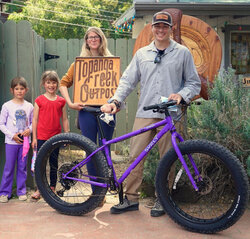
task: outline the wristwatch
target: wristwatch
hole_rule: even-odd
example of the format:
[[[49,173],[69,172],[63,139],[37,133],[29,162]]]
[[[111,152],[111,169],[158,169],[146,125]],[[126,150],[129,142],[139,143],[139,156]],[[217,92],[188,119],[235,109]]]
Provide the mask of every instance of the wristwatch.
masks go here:
[[[114,103],[116,105],[117,109],[120,109],[121,105],[121,103],[114,99],[110,101],[110,103]]]

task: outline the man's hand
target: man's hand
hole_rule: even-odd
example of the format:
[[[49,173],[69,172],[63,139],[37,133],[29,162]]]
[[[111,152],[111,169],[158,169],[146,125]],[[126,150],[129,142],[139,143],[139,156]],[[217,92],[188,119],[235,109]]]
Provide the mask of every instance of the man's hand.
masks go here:
[[[168,98],[168,101],[172,100],[176,100],[178,105],[179,103],[180,105],[180,103],[182,99],[182,96],[179,94],[170,94]]]
[[[100,108],[102,112],[107,113],[114,114],[118,112],[119,112],[120,108],[119,110],[114,103],[110,103],[112,104],[105,104]]]

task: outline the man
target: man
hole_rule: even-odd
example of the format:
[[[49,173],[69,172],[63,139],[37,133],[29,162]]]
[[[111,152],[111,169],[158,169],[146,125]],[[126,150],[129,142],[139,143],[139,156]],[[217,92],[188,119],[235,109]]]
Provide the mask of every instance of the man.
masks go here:
[[[112,113],[118,112],[121,104],[125,99],[133,90],[140,81],[140,97],[138,107],[134,124],[133,131],[159,121],[166,116],[152,111],[144,111],[142,107],[154,104],[160,103],[161,96],[168,97],[168,100],[176,100],[179,104],[183,98],[185,102],[189,103],[194,96],[199,94],[201,84],[193,60],[192,55],[186,47],[179,44],[170,38],[172,31],[172,18],[170,14],[166,12],[158,12],[153,16],[152,23],[152,32],[155,40],[149,45],[138,50],[122,76],[115,94],[111,100],[101,108],[103,112]],[[139,209],[139,199],[138,190],[142,182],[144,159],[130,174],[127,179],[124,202],[121,204],[116,205],[111,208],[111,213],[116,214]],[[131,142],[130,157],[132,162],[148,144],[159,130],[152,130],[132,138]],[[166,134],[158,143],[160,158],[172,147],[170,135]],[[157,199],[154,206],[151,210],[151,216],[162,216],[165,212]],[[177,113],[170,113],[174,119],[177,119]],[[176,125],[177,131],[180,126],[178,121]],[[182,112],[179,108],[178,113]]]

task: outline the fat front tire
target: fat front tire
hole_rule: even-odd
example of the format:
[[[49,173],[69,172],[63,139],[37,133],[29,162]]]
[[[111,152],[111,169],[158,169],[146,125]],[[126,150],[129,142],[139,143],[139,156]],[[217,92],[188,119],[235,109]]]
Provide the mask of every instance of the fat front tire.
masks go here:
[[[71,170],[77,165],[85,159],[87,155],[91,154],[97,147],[91,140],[81,135],[73,133],[63,133],[52,137],[42,145],[38,153],[35,165],[35,177],[38,189],[46,202],[54,209],[61,213],[69,215],[80,215],[85,214],[95,209],[103,202],[107,189],[106,187],[92,186],[87,182],[91,180],[101,183],[107,183],[108,181],[109,174],[106,160],[102,152],[99,152],[92,157],[90,163],[84,164]],[[72,171],[67,175],[73,179],[65,179],[63,175],[72,170]],[[85,180],[85,182],[79,181],[81,180]]]
[[[166,213],[177,223],[188,230],[203,233],[213,233],[224,230],[237,222],[244,212],[246,208],[248,200],[248,179],[245,171],[239,160],[227,149],[213,142],[202,140],[189,140],[178,144],[178,146],[199,189],[198,192],[195,191],[173,148],[168,152],[165,155],[161,160],[158,167],[156,177],[156,188],[158,197]],[[189,158],[191,155],[202,177],[201,181],[195,174]]]

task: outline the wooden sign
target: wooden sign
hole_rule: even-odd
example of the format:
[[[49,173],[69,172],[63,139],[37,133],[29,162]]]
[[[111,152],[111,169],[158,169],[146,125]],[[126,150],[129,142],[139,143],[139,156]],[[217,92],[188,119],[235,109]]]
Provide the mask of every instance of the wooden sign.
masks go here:
[[[74,94],[73,99],[74,103],[81,103],[85,105],[94,106],[106,104],[108,99],[112,97],[117,89],[120,77],[120,57],[77,57],[75,61],[74,78]]]
[[[243,87],[250,87],[250,77],[244,77],[242,83],[243,83]]]

